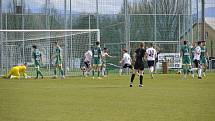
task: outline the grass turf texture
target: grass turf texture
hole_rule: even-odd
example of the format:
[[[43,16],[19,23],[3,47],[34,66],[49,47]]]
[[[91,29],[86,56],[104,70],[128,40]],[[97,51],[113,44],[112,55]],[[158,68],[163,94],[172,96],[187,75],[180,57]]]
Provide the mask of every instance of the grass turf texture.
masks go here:
[[[170,75],[156,75],[156,79],[150,79],[148,74],[144,76],[144,88],[138,88],[139,77],[137,75],[134,83],[134,87],[130,88],[129,84],[130,76],[123,76],[111,75],[108,77],[101,80],[89,78],[71,77],[63,80],[46,78],[42,80],[36,80],[32,79],[24,80],[10,80],[0,79],[0,121],[144,121],[215,121],[215,73],[209,73],[207,77],[201,80],[189,78],[185,80],[181,79],[181,75],[172,74]]]

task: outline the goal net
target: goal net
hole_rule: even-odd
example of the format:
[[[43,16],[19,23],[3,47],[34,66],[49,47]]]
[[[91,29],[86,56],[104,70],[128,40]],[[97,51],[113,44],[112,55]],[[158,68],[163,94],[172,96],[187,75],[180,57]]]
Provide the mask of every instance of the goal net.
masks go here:
[[[42,53],[42,66],[41,68],[45,76],[49,76],[53,75],[53,70],[55,66],[55,62],[51,58],[54,53],[55,48],[54,46],[54,42],[58,42],[62,49],[63,65],[66,75],[73,76],[77,76],[81,74],[80,66],[82,65],[83,55],[87,50],[91,49],[92,46],[94,46],[96,41],[100,41],[100,31],[97,29],[86,29],[82,30],[0,30],[0,66],[1,70],[0,73],[2,75],[6,73],[11,67],[27,62],[30,66],[27,72],[34,76],[32,56],[32,45],[36,45]]]

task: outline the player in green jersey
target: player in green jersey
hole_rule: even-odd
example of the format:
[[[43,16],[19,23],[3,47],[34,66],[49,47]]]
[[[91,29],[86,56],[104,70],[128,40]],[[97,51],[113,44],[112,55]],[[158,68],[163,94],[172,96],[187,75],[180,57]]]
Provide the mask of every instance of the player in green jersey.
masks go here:
[[[39,74],[43,79],[43,75],[42,72],[40,70],[40,68],[42,60],[42,55],[40,51],[37,47],[38,46],[34,45],[31,47],[33,48],[32,57],[34,61],[36,72],[36,78],[34,79],[38,79]]]
[[[202,64],[203,70],[203,76],[206,76],[206,70],[208,66],[207,60],[208,56],[206,45],[206,42],[204,41],[202,41],[201,51],[200,62]]]
[[[190,52],[190,48],[188,44],[187,45],[188,41],[184,40],[183,44],[185,45],[182,45],[181,50],[181,54],[180,54],[182,58],[182,65],[184,76],[185,79],[187,75],[188,74],[190,69],[191,69],[191,65]]]
[[[100,42],[97,41],[96,43],[96,47],[92,50],[92,53],[93,57],[92,55],[93,59],[93,79],[94,77],[95,71],[97,71],[98,75],[98,79],[101,79],[100,74],[101,67],[102,63],[101,64],[102,55],[102,51],[100,46]]]
[[[54,44],[55,50],[55,52],[53,56],[52,55],[52,59],[55,58],[55,67],[54,74],[54,78],[57,78],[57,71],[59,68],[59,70],[61,74],[62,78],[65,78],[64,71],[62,65],[62,50],[59,44],[57,43],[59,42],[55,42]]]

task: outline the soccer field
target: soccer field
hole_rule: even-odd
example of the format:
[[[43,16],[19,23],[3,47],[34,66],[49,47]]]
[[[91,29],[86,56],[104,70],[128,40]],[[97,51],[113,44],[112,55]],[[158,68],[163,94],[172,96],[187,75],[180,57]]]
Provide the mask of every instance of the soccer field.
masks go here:
[[[150,79],[148,74],[144,76],[144,87],[140,88],[138,87],[139,79],[137,76],[134,83],[134,87],[130,88],[129,83],[130,77],[126,76],[108,75],[110,76],[101,80],[89,78],[75,77],[70,77],[63,80],[59,79],[50,79],[36,80],[32,79],[26,80],[10,80],[0,79],[0,121],[215,121],[215,73],[211,73],[201,80],[189,78],[185,80],[181,79],[181,75],[177,75],[173,74],[169,75],[156,75],[156,79]]]

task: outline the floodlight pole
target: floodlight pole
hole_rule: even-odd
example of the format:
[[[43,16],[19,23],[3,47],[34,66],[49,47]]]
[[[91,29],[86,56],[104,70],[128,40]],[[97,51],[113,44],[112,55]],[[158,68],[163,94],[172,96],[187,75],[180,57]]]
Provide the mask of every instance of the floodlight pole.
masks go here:
[[[202,33],[201,40],[205,41],[205,0],[201,0],[201,4],[202,2],[201,7],[202,8],[201,15],[202,13],[201,18],[202,16],[201,24],[202,22],[201,27],[201,31]]]
[[[0,17],[1,15],[0,20],[0,28],[2,29],[3,28],[2,25],[2,0],[0,0]],[[0,59],[1,63],[0,61],[1,69],[1,73],[3,70],[3,58],[2,57],[4,48],[3,50],[3,44],[1,44],[1,61]],[[3,34],[1,31],[1,38],[0,43],[2,43],[3,39]]]
[[[124,0],[124,7],[125,11],[124,9],[125,14],[124,12],[125,16],[125,41],[126,47],[129,51],[130,54],[130,50],[129,46],[130,48],[129,35],[129,28],[130,16],[128,14],[128,9],[127,4],[128,6],[127,0]]]
[[[73,28],[72,23],[73,22],[72,17],[72,0],[70,0],[70,29],[72,29]],[[70,60],[72,60],[73,55],[72,51],[72,47],[73,43],[72,44],[73,40],[72,36],[70,36]],[[71,61],[69,61],[69,68],[70,68],[72,64],[71,65]]]
[[[191,41],[193,44],[193,22],[192,9],[192,1],[190,0],[190,5],[189,3],[190,9],[190,15],[191,21],[190,19],[191,27]]]
[[[25,27],[24,24],[25,23],[24,18],[24,14],[23,16],[24,12],[24,6],[23,8],[24,4],[24,0],[21,0],[21,8],[22,6],[21,14],[22,26],[22,30],[26,29],[23,27]],[[22,46],[23,44],[22,49],[22,51],[23,55],[22,60],[23,64],[25,61],[25,55],[24,57],[25,53],[25,44],[23,40]],[[25,37],[25,32],[23,32],[22,34],[22,38],[24,41]]]
[[[64,37],[64,75],[68,74],[67,73],[67,68],[66,70],[67,64],[66,66],[67,63],[67,58],[68,60],[67,56],[68,54],[67,43],[68,45],[67,41],[67,37],[68,36]],[[64,20],[65,18],[64,23],[64,29],[67,29],[67,5],[66,7],[67,3],[67,0],[64,0]]]
[[[98,0],[96,0],[96,20],[97,24],[96,25],[98,30],[99,28],[99,13]]]
[[[197,2],[197,41],[199,41],[199,14],[198,16],[199,13],[198,4],[199,6],[199,2],[200,1],[196,0]]]
[[[155,18],[153,19],[155,19],[154,32],[154,42],[155,40],[154,44],[156,45],[156,41],[157,37],[156,35],[157,29],[156,31],[157,27],[157,24],[156,26],[157,22],[157,15],[156,17],[157,10],[156,1],[155,3]]]

